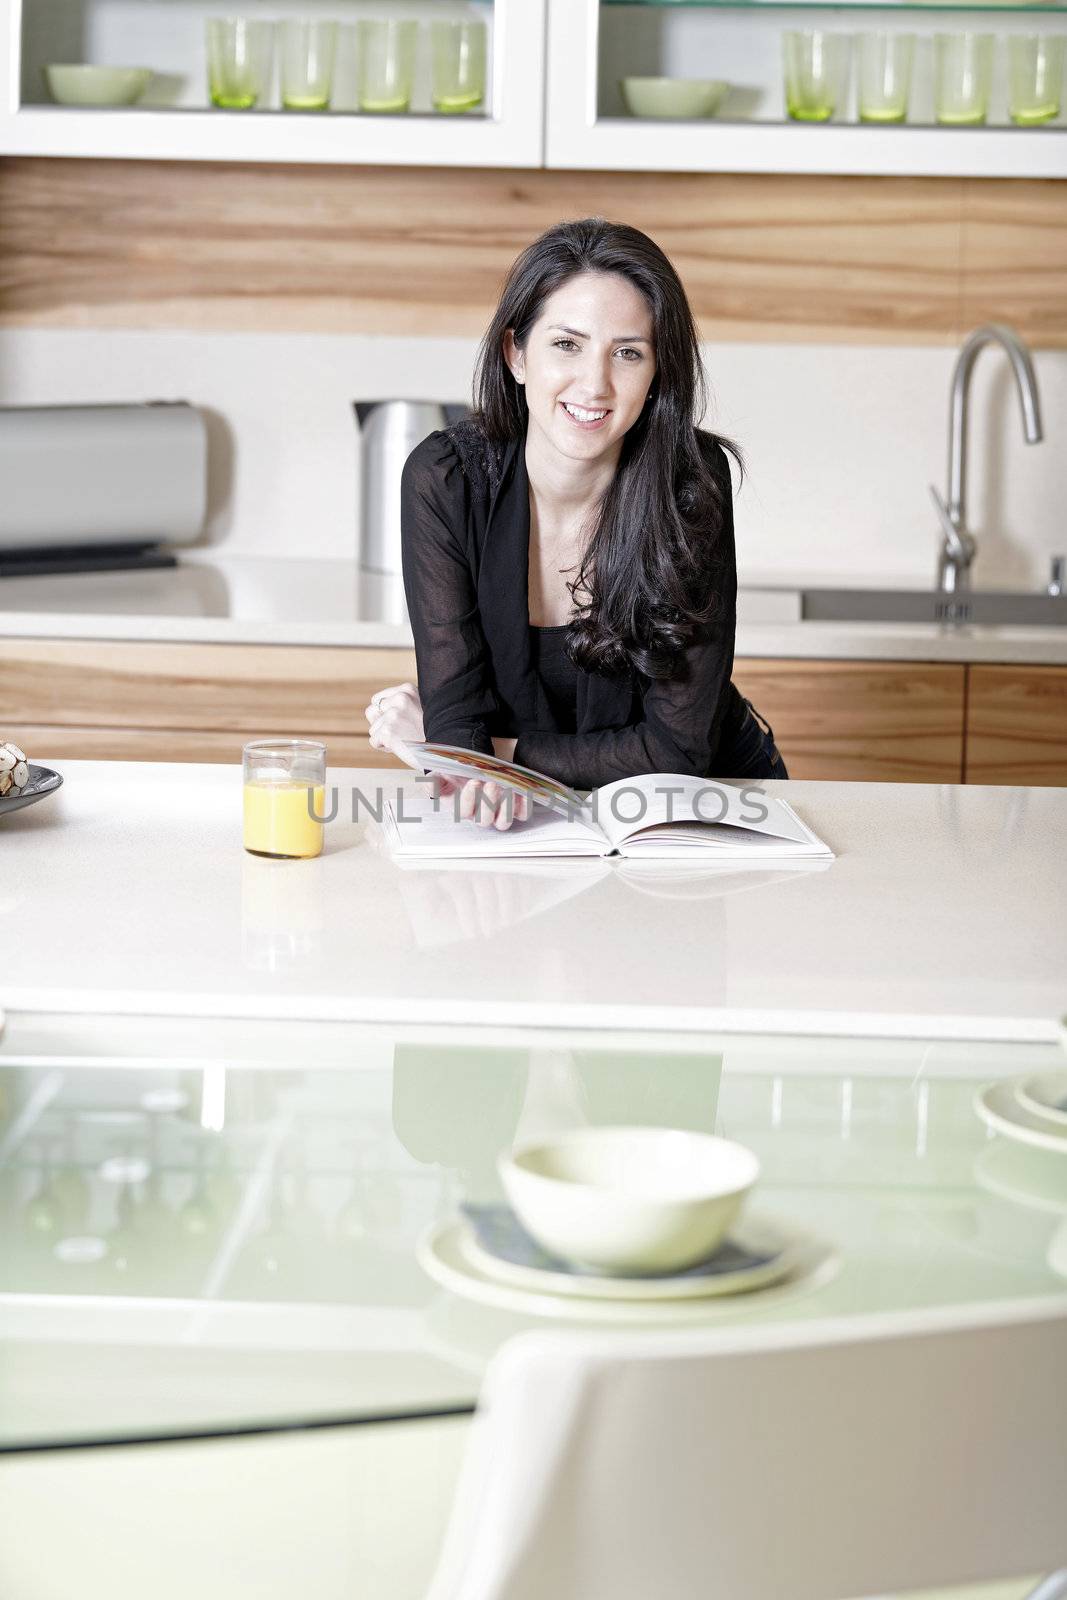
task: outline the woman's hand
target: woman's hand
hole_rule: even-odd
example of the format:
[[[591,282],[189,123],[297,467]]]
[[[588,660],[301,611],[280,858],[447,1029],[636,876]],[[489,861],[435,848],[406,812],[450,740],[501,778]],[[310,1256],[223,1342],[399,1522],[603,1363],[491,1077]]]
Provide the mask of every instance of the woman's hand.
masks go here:
[[[375,692],[364,712],[369,727],[371,746],[376,749],[392,750],[396,741],[422,742],[424,738],[422,708],[417,689],[410,681]]]
[[[515,821],[525,821],[529,815],[530,802],[528,797],[493,782],[479,779],[463,780],[436,773],[435,793],[443,797],[459,795],[452,803],[457,817],[504,831]],[[417,689],[410,681],[376,691],[365,711],[372,748],[392,751],[395,741],[423,742],[424,738],[422,708]],[[494,741],[496,753],[501,754],[498,744],[510,745],[513,752],[516,740]]]
[[[449,788],[442,787],[439,792],[447,794],[460,790],[459,815],[502,830],[506,829],[515,821],[525,821],[530,816],[530,797],[491,781],[473,780],[464,783],[442,778],[442,784],[449,783]],[[511,761],[518,741],[514,738],[502,738],[494,737],[492,741],[494,753],[500,759]]]
[[[436,777],[437,792],[442,795],[454,795],[458,790],[459,800],[452,803],[459,818],[473,820],[483,826],[491,826],[503,831],[517,821],[525,821],[529,815],[530,800],[528,796],[491,781],[477,779],[462,781],[438,773]]]

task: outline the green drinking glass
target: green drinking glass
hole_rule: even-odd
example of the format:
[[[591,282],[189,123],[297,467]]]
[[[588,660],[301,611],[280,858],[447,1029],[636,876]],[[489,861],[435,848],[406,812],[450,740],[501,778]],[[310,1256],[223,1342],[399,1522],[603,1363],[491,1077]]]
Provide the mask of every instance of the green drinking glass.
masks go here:
[[[935,34],[935,104],[937,122],[949,126],[970,126],[984,124],[987,115],[992,72],[993,35],[965,32]]]
[[[858,85],[858,104],[860,121],[884,125],[906,121],[914,50],[914,34],[871,32],[859,36]]]
[[[418,25],[417,21],[361,19],[359,23],[359,102],[361,111],[376,114],[402,113],[409,109],[413,84]]]
[[[330,103],[337,35],[337,22],[312,19],[288,19],[282,23],[281,96],[283,108],[290,110],[318,111],[327,109]]]
[[[785,31],[782,36],[786,107],[790,119],[808,122],[825,122],[832,116],[844,94],[848,73],[849,41],[848,36],[819,30]]]
[[[485,92],[486,66],[486,24],[481,21],[435,21],[431,25],[432,102],[438,112],[453,113],[468,111],[482,104]]]
[[[1009,37],[1009,114],[1018,126],[1038,126],[1059,116],[1063,78],[1064,54],[1064,35],[1018,35]]]
[[[206,43],[209,91],[212,104],[221,109],[240,110],[255,108],[268,96],[270,86],[273,50],[273,26],[272,22],[242,18],[209,18],[206,22]]]

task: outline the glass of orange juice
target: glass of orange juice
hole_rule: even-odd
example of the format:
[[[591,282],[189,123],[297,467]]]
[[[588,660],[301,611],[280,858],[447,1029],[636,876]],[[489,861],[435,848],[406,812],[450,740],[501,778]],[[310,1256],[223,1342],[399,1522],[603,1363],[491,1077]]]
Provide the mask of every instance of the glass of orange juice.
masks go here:
[[[299,739],[258,740],[243,746],[243,848],[256,855],[278,858],[308,858],[318,856],[322,849],[325,794],[326,745],[319,741]]]

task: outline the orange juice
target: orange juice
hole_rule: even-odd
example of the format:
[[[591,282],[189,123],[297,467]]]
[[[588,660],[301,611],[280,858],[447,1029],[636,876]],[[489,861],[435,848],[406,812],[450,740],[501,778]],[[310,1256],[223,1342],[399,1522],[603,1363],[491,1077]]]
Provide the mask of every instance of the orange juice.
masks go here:
[[[263,782],[252,781],[244,784],[243,837],[244,848],[252,852],[274,856],[307,858],[316,856],[322,851],[324,824],[309,814],[309,795],[316,817],[323,817],[325,801],[324,784],[312,786],[299,781]]]

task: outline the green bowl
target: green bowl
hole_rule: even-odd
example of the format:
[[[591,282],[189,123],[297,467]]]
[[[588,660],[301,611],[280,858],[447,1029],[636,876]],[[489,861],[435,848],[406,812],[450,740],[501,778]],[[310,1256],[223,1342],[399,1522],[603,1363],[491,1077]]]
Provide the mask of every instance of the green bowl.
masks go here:
[[[51,96],[58,104],[85,107],[131,106],[141,98],[154,74],[151,69],[136,67],[115,67],[87,64],[49,64],[42,69]]]
[[[678,79],[659,77],[630,77],[620,80],[620,90],[628,110],[636,117],[663,119],[695,119],[712,117],[728,93],[729,83],[717,80]]]

